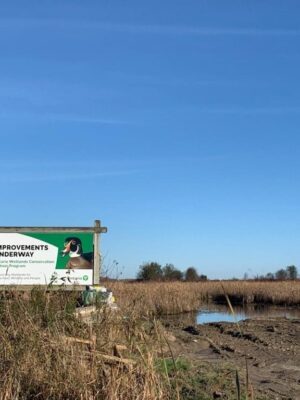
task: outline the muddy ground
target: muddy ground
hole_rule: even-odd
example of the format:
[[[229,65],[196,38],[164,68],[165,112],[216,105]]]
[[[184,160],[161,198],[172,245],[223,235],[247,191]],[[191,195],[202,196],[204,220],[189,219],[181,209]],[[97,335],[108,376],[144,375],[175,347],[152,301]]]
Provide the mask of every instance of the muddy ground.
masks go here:
[[[193,362],[207,362],[217,368],[222,368],[229,365],[233,368],[238,370],[242,385],[245,386],[246,376],[246,363],[245,358],[247,358],[249,382],[253,388],[254,398],[277,399],[289,399],[296,400],[300,399],[300,319],[273,318],[271,319],[251,319],[243,321],[238,324],[222,322],[199,325],[187,325],[181,320],[164,321],[171,348],[175,357],[182,357]],[[221,391],[220,397],[224,396]]]

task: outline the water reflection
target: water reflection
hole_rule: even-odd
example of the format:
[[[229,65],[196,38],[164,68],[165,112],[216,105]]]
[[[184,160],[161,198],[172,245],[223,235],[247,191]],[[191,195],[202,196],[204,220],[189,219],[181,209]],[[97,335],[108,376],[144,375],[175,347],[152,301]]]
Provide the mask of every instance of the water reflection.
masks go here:
[[[300,310],[295,308],[278,307],[257,305],[239,306],[234,306],[235,316],[233,316],[228,307],[224,305],[208,305],[199,310],[196,316],[196,323],[199,324],[214,322],[234,322],[242,320],[249,318],[264,318],[264,319],[276,317],[295,318],[300,318]]]
[[[300,318],[300,308],[295,308],[279,307],[259,305],[238,306],[234,306],[235,318],[226,305],[212,304],[208,304],[200,308],[199,312],[192,312],[173,315],[163,316],[164,323],[168,322],[180,326],[187,325],[185,326],[215,322],[234,322],[250,318],[262,318],[266,319],[276,317],[283,317],[291,319],[294,318]]]

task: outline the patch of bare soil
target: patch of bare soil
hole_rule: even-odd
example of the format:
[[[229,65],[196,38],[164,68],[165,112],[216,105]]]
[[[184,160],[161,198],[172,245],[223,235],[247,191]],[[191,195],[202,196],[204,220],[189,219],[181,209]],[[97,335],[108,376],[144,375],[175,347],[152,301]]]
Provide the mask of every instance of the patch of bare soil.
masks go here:
[[[166,324],[171,340],[171,348],[176,357],[184,357],[192,361],[207,361],[221,367],[226,364],[238,369],[245,384],[247,358],[249,380],[256,396],[268,399],[283,399],[300,400],[300,319],[273,318],[275,319],[254,319],[242,321],[238,324],[222,322],[199,325],[183,326],[178,323]]]

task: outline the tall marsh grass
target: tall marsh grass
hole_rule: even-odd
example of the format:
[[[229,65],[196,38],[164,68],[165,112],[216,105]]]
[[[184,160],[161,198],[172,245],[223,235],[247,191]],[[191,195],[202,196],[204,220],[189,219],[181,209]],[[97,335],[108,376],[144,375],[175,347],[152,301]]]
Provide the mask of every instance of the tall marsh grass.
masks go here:
[[[90,326],[74,316],[73,312],[76,304],[76,295],[69,292],[60,292],[51,295],[39,290],[33,290],[25,299],[17,293],[10,293],[8,297],[3,294],[0,303],[0,400],[46,399],[61,400],[87,400],[96,399],[123,400],[142,399],[149,400],[170,398],[169,384],[162,377],[157,370],[156,365],[157,344],[160,339],[160,328],[154,320],[143,321],[133,312],[126,312],[126,316],[106,310],[98,310],[95,323]],[[122,354],[114,355],[116,345],[122,348]]]
[[[251,303],[277,305],[294,306],[300,304],[300,281],[277,281],[273,282],[241,281],[223,281],[222,283],[218,281],[196,282],[129,282],[115,281],[108,283],[113,290],[119,304],[126,308],[134,309],[145,314],[173,314],[197,310],[202,305],[211,301],[227,304],[226,298],[223,291],[227,294],[232,304],[253,304]]]
[[[223,282],[223,287],[217,282],[186,283],[182,282],[160,283],[139,283],[111,282],[107,285],[113,288],[120,310],[116,312],[101,308],[95,314],[93,324],[86,323],[74,314],[78,293],[63,290],[51,293],[38,289],[26,293],[12,292],[0,293],[0,400],[25,400],[29,399],[52,400],[173,400],[183,398],[181,394],[187,390],[187,371],[182,372],[181,379],[178,361],[173,359],[163,327],[156,319],[157,314],[171,314],[195,310],[202,304],[211,300],[226,301],[225,292],[232,303],[236,301],[247,303],[255,302],[276,304],[295,305],[300,303],[300,282]],[[205,377],[198,380],[189,390],[196,393],[199,389],[199,382],[205,383]],[[202,393],[188,399],[205,398]],[[191,375],[190,382],[196,381]],[[168,367],[168,363],[174,367]]]

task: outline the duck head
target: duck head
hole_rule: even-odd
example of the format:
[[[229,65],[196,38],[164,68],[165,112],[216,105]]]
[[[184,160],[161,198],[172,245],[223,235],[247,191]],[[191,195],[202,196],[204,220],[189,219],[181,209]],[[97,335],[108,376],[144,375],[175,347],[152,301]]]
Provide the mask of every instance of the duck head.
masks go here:
[[[64,249],[62,252],[62,256],[66,256],[68,253],[70,257],[77,257],[81,255],[82,253],[82,244],[80,239],[76,237],[69,237],[65,239],[64,245]]]

